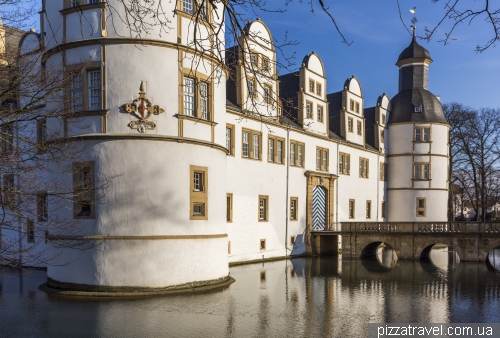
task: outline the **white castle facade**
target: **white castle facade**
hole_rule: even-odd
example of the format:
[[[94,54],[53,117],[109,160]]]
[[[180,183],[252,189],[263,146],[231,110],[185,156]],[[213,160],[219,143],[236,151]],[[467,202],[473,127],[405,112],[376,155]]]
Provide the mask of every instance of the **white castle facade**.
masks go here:
[[[346,80],[343,88],[329,95],[323,60],[313,52],[305,57],[297,72],[278,76],[272,34],[260,19],[247,24],[237,47],[227,49],[223,60],[217,59],[215,33],[224,46],[224,31],[217,25],[224,12],[209,5],[200,18],[197,14],[198,2],[191,0],[164,2],[165,12],[174,13],[170,33],[153,32],[140,40],[129,38],[129,28],[120,20],[110,20],[110,6],[119,7],[118,1],[52,1],[43,1],[41,33],[28,32],[21,42],[21,57],[43,52],[45,65],[61,65],[66,73],[80,67],[65,95],[74,113],[71,118],[48,118],[38,124],[39,139],[48,136],[84,144],[86,149],[77,160],[70,162],[73,173],[60,173],[57,179],[85,192],[55,211],[50,208],[56,203],[50,195],[41,201],[47,213],[45,221],[55,218],[79,221],[78,232],[27,236],[25,246],[33,242],[54,259],[47,268],[50,287],[78,290],[103,290],[117,288],[160,288],[217,283],[228,278],[228,264],[312,253],[310,231],[337,228],[340,222],[419,222],[447,220],[448,177],[448,127],[439,102],[427,89],[428,66],[432,60],[428,52],[413,39],[396,62],[400,73],[399,92],[392,100],[384,93],[374,102],[365,102],[360,82],[354,76]],[[94,244],[84,248],[62,245],[83,240]],[[201,54],[195,44],[200,41],[208,50]],[[104,188],[98,184],[109,176],[114,176]],[[43,226],[43,220],[34,220],[35,227]],[[105,201],[99,202],[99,195],[105,195]],[[194,30],[201,38],[193,39]]]

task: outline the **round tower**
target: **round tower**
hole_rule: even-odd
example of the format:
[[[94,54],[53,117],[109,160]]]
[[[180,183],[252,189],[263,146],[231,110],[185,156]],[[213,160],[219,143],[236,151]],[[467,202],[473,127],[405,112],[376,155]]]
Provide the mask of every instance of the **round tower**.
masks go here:
[[[85,142],[85,151],[68,166],[74,172],[60,181],[69,181],[73,188],[72,202],[52,216],[72,220],[78,224],[77,228],[48,236],[51,254],[55,258],[48,267],[48,285],[53,288],[90,291],[127,291],[173,289],[215,284],[228,280],[228,244],[226,226],[226,210],[225,85],[224,60],[217,55],[217,37],[223,45],[224,32],[219,29],[223,6],[213,7],[207,0],[200,9],[197,1],[174,1],[164,3],[164,13],[175,13],[166,32],[148,16],[143,18],[152,28],[139,39],[131,36],[131,27],[120,19],[122,4],[117,0],[110,0],[105,2],[81,1],[74,7],[71,1],[46,1],[43,10],[46,14],[41,27],[63,27],[61,31],[46,30],[47,65],[63,64],[72,84],[65,94],[65,107],[73,112],[65,121],[63,136],[76,144]]]
[[[391,111],[388,122],[388,170],[389,175],[388,186],[388,222],[410,222],[447,221],[448,180],[448,154],[449,126],[445,118],[439,99],[428,90],[428,68],[432,60],[428,51],[417,43],[414,29],[412,42],[400,55],[396,64],[399,68],[399,92],[391,101]]]

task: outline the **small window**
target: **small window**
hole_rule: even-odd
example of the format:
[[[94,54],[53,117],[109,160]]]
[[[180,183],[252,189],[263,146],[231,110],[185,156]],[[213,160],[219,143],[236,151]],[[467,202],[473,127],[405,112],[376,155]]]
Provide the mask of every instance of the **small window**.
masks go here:
[[[386,167],[385,163],[381,162],[380,162],[379,179],[381,181],[385,181],[386,179]]]
[[[205,216],[205,204],[203,203],[193,203],[193,216]]]
[[[270,162],[274,162],[274,142],[275,140],[271,138],[269,138],[268,143],[268,161]]]
[[[264,85],[264,99],[265,103],[270,104],[272,103],[271,87],[267,85]]]
[[[277,156],[276,154],[277,163],[282,163],[283,161],[282,157],[283,151],[282,152],[283,146],[283,141],[279,140],[277,140]]]
[[[228,241],[228,254],[231,254],[231,241]]]
[[[73,165],[73,182],[74,218],[94,218],[95,200],[95,190],[94,167],[94,162],[75,162]]]
[[[80,74],[76,74],[72,75],[71,82],[71,106],[73,110],[73,112],[79,112],[83,110],[83,76],[80,72]]]
[[[349,219],[354,219],[355,217],[355,200],[351,199],[349,201]]]
[[[184,114],[190,116],[195,116],[195,82],[194,78],[184,77]]]
[[[429,180],[429,163],[416,163],[415,165],[414,163],[413,175],[413,179],[416,180]]]
[[[101,83],[100,70],[93,70],[87,72],[88,78],[88,102],[89,110],[97,110],[101,109]]]
[[[303,158],[304,154],[303,154],[305,146],[303,143],[300,143],[294,140],[290,141],[290,165],[292,166],[303,167]]]
[[[385,201],[382,201],[381,204],[381,214],[382,218],[385,218],[386,216],[386,205]]]
[[[260,271],[260,282],[262,283],[266,281],[266,271],[264,270],[262,271]],[[266,248],[262,249],[262,247],[261,245],[261,250],[266,250],[264,249]],[[262,246],[262,243],[261,244]]]
[[[353,119],[349,117],[348,120],[348,131],[352,133],[353,131]]]
[[[296,144],[294,143],[290,143],[290,166],[295,166],[296,161],[295,163]]]
[[[270,65],[269,58],[268,58],[264,56],[262,58],[262,71],[267,72],[270,70]]]
[[[294,246],[296,238],[296,236],[291,236],[290,239],[290,245],[293,246]]]
[[[208,120],[208,84],[205,82],[201,82],[199,83],[200,99],[199,97],[200,103],[200,107],[201,119]]]
[[[366,203],[366,218],[369,219],[371,218],[371,201],[367,200]]]
[[[258,212],[259,216],[259,221],[268,221],[268,196],[259,196],[259,208]]]
[[[316,154],[316,169],[319,170],[324,171],[328,171],[328,149],[322,148],[317,147]]]
[[[345,153],[339,153],[339,173],[343,174],[350,175],[350,155]]]
[[[380,133],[380,142],[383,143],[384,143],[384,130],[381,130]]]
[[[317,110],[317,121],[319,122],[323,122],[323,107],[318,105]]]
[[[90,201],[85,200],[78,202],[79,208],[77,211],[77,216],[82,217],[90,217],[92,214],[92,206]]]
[[[208,188],[208,168],[204,167],[191,165],[190,170],[190,220],[208,220],[207,214]]]
[[[266,250],[266,239],[260,239],[260,250]],[[265,272],[264,274],[264,281],[265,279]],[[262,280],[262,277],[261,278]]]
[[[298,198],[296,197],[291,197],[290,200],[290,220],[294,221],[298,220],[298,210],[297,212],[298,204]]]
[[[309,80],[309,92],[314,93],[315,82],[313,80]]]
[[[38,221],[43,222],[49,221],[48,220],[48,197],[47,193],[43,192],[38,194],[38,208],[37,212],[38,216]]]
[[[226,196],[226,221],[228,222],[232,222],[232,218],[233,202],[233,194],[231,193],[227,193]]]
[[[415,130],[414,140],[417,142],[429,142],[429,140],[430,128],[426,127],[416,127]]]
[[[312,108],[313,104],[310,102],[306,102],[306,117],[311,119],[313,118],[312,113]]]
[[[364,158],[360,158],[359,161],[359,177],[364,178],[368,178],[369,172],[369,160]]]
[[[194,14],[194,0],[182,0],[183,9],[183,13],[184,12],[188,14]]]
[[[355,103],[356,107],[356,113],[359,114],[360,112],[360,103],[358,102]]]
[[[251,66],[255,69],[259,68],[258,67],[258,54],[256,53],[251,53],[250,56]]]
[[[2,144],[2,152],[5,154],[9,154],[13,153],[14,149],[14,132],[13,125],[11,124],[3,124],[1,128],[2,136],[1,134]]]
[[[261,136],[260,132],[253,131],[245,129],[242,132],[242,157],[254,159],[259,160],[261,159]]]
[[[39,144],[42,144],[47,141],[47,130],[46,119],[41,119],[37,121],[37,140]]]
[[[243,146],[242,152],[242,156],[245,157],[249,157],[249,137],[250,133],[248,132],[243,132],[242,135],[243,140],[242,143],[242,148]]]
[[[29,219],[27,221],[27,242],[30,243],[35,243],[35,226],[33,220]]]
[[[4,174],[3,177],[3,186],[4,194],[3,198],[4,204],[3,204],[5,208],[10,209],[14,207],[15,201],[16,200],[15,189],[14,175],[12,174]]]
[[[417,198],[416,201],[416,216],[419,217],[425,217],[426,215],[426,199],[424,198]]]
[[[257,134],[253,134],[252,147],[252,158],[255,159],[259,159],[260,157],[260,135]]]
[[[230,124],[226,125],[226,148],[228,151],[228,155],[234,155],[234,125],[228,125]]]
[[[386,123],[386,114],[382,114],[382,117],[381,124],[385,125]]]
[[[200,192],[204,191],[204,185],[203,187],[204,179],[204,173],[202,172],[197,172],[195,171],[193,175],[193,191],[197,191]]]
[[[350,99],[350,111],[354,112],[355,103],[353,99]]]
[[[417,113],[421,113],[421,107],[419,106],[417,107],[415,107],[414,112]]]
[[[316,84],[316,95],[321,96],[321,92],[322,92],[321,88],[321,84],[317,83]]]
[[[256,94],[255,85],[255,81],[252,79],[248,79],[247,82],[248,92],[248,96],[252,98],[255,98]]]
[[[357,133],[358,135],[362,135],[362,125],[361,121],[357,121]]]

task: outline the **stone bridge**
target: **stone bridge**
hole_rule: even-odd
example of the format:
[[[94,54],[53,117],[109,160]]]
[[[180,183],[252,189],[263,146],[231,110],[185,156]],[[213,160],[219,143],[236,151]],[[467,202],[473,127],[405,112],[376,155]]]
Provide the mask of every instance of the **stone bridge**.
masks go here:
[[[389,245],[396,251],[398,258],[405,259],[420,259],[430,252],[433,245],[438,243],[446,245],[458,255],[461,261],[485,261],[490,251],[500,246],[500,223],[445,222],[421,222],[417,223],[407,222],[342,222],[339,230],[335,231],[327,230],[311,231],[311,242],[312,252],[320,255],[337,251],[338,241],[342,243],[342,256],[346,258],[359,258],[368,251],[378,247],[377,243],[385,243]]]

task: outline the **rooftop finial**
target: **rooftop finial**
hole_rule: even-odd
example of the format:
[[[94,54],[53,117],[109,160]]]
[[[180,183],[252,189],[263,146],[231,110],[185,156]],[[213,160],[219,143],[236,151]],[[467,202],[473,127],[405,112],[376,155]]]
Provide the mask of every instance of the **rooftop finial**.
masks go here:
[[[413,37],[415,40],[416,36],[416,24],[418,21],[418,20],[415,15],[416,11],[416,6],[415,6],[409,11],[413,14],[413,18],[411,20],[412,25],[411,28],[413,31]]]

